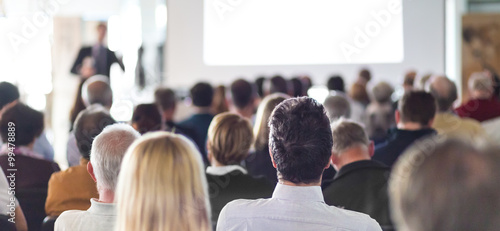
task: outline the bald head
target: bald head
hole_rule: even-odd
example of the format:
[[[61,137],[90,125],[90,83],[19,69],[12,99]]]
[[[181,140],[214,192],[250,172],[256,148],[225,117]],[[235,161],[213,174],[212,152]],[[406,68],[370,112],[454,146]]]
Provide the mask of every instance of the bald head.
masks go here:
[[[99,104],[105,107],[110,108],[112,104],[112,91],[107,77],[102,75],[93,76],[86,80],[82,87],[82,98],[84,103],[87,107],[93,104]]]
[[[452,108],[453,104],[457,98],[457,90],[456,86],[453,81],[452,81],[446,77],[442,76],[437,76],[432,79],[430,86],[430,91],[432,95],[436,98],[438,106],[438,112],[444,112],[449,110]]]

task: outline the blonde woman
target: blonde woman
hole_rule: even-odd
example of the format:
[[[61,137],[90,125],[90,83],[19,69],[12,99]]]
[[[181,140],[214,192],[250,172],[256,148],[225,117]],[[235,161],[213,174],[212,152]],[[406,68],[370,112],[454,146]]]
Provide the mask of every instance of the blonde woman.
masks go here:
[[[211,230],[210,219],[210,207],[208,199],[207,186],[200,154],[191,142],[181,136],[166,132],[153,132],[144,136],[132,144],[124,158],[118,182],[116,199],[118,216],[116,226],[116,231],[139,231],[143,230],[154,231],[180,230],[185,231],[206,231]]]
[[[271,182],[276,183],[278,182],[276,169],[272,165],[271,159],[269,153],[269,149],[268,145],[269,139],[269,130],[268,123],[270,115],[276,106],[283,101],[290,98],[288,95],[280,93],[275,93],[265,97],[259,105],[256,116],[256,121],[254,127],[254,135],[255,139],[254,146],[254,150],[245,161],[246,166],[251,176],[264,176]]]

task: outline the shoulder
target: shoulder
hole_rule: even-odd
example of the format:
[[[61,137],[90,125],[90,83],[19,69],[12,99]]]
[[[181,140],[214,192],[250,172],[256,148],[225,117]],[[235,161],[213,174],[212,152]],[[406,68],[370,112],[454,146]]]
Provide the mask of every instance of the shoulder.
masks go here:
[[[56,219],[55,226],[55,230],[71,230],[73,226],[77,223],[79,219],[87,213],[87,211],[77,210],[67,210],[69,211],[65,211]]]

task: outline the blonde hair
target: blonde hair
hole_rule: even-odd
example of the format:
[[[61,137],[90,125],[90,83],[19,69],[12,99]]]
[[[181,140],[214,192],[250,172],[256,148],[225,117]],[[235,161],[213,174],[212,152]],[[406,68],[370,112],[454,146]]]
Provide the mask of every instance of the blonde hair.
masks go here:
[[[256,150],[261,150],[268,146],[269,138],[269,133],[270,131],[268,126],[269,118],[272,112],[277,105],[290,97],[288,95],[280,93],[275,93],[265,97],[260,104],[257,111],[256,115],[256,119],[254,127],[254,131],[255,141],[254,146]]]
[[[209,127],[207,140],[209,153],[220,163],[224,165],[237,164],[244,160],[248,156],[249,150],[253,142],[253,137],[252,126],[248,120],[236,114],[225,112],[227,113],[222,113],[214,117]]]
[[[141,230],[156,231],[175,230],[196,231],[201,230],[211,231],[210,218],[210,208],[207,190],[207,184],[204,173],[200,154],[191,142],[181,136],[166,132],[154,132],[145,135],[133,143],[125,155],[120,173],[116,192],[117,214],[116,230],[121,231],[130,230],[134,231]]]

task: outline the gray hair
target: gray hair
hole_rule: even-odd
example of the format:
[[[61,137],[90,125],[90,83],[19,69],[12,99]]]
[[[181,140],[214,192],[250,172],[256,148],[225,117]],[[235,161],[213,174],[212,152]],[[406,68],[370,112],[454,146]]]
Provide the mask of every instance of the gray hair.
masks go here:
[[[97,184],[98,189],[107,189],[114,192],[117,182],[122,160],[128,148],[140,135],[136,130],[129,125],[125,124],[115,124],[105,127],[104,129],[93,141],[90,158]]]
[[[437,102],[438,110],[440,112],[446,112],[452,107],[458,96],[457,93],[457,89],[455,83],[446,77],[444,76],[435,76],[431,81],[429,88],[430,93],[434,96]]]
[[[113,98],[112,95],[112,90],[109,83],[109,78],[103,75],[96,75],[87,79],[82,86],[82,99],[84,103],[87,107],[93,104],[99,104],[106,107],[111,107]]]
[[[327,112],[328,117],[331,123],[332,122],[342,117],[346,118],[349,118],[351,113],[351,109],[349,101],[343,96],[339,95],[340,94],[336,94],[334,95],[329,95],[325,100],[323,104]]]
[[[331,124],[332,133],[333,137],[333,145],[332,150],[336,155],[340,155],[347,149],[361,145],[369,145],[370,143],[369,139],[366,133],[361,125],[351,120],[341,118]]]
[[[469,90],[474,91],[488,92],[492,93],[493,91],[494,83],[493,85],[493,80],[488,76],[481,72],[474,72],[470,77],[468,81],[468,84]]]
[[[394,88],[388,83],[383,81],[381,81],[373,87],[372,92],[372,93],[374,100],[380,103],[391,103],[392,101],[391,97],[394,92]]]

